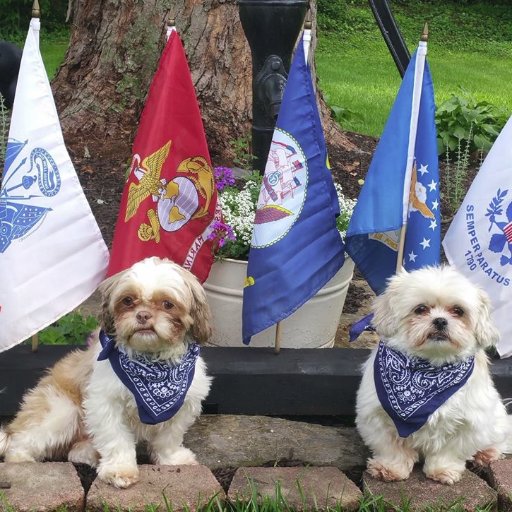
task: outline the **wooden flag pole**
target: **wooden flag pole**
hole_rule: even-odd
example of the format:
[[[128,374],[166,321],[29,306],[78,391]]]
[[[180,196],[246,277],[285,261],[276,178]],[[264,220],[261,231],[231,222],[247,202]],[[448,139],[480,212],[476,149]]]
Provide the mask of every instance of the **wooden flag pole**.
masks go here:
[[[407,227],[407,224],[404,224],[400,231],[400,237],[397,255],[396,270],[396,274],[401,270],[403,266],[402,261],[403,263],[403,256],[405,243],[405,239]],[[428,40],[428,24],[429,23],[425,22],[422,33],[420,37],[420,41],[427,42]]]
[[[281,341],[280,322],[277,322],[276,326],[275,339],[275,346],[274,350],[275,354],[279,354],[280,353],[281,345],[280,347]]]
[[[40,8],[38,0],[34,0],[33,2],[31,14],[32,18],[40,18],[41,14]],[[36,352],[38,349],[39,341],[39,337],[37,332],[36,334],[32,335],[31,339],[32,345],[32,352]]]

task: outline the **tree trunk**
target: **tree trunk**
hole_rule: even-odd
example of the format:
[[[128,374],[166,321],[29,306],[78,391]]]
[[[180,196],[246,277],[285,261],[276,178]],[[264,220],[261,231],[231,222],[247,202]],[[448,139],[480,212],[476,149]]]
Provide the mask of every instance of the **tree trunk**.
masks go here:
[[[78,144],[87,141],[89,151],[95,151],[97,156],[119,151],[122,144],[128,156],[146,94],[164,44],[164,35],[168,19],[174,18],[186,51],[203,118],[212,158],[215,165],[229,164],[233,156],[229,142],[250,133],[252,102],[252,75],[250,50],[241,25],[235,0],[157,0],[141,2],[137,0],[83,0],[73,2],[73,22],[70,45],[64,61],[53,83],[54,93],[67,139],[76,151]],[[351,150],[356,149],[332,119],[324,101],[320,98],[324,128],[329,145]],[[312,1],[313,25],[315,30],[316,7]],[[315,37],[310,50],[314,53]]]

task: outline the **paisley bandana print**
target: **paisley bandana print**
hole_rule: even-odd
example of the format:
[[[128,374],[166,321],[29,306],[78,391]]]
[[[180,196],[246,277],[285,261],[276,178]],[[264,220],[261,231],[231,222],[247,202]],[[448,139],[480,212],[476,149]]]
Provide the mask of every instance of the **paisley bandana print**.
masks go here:
[[[138,353],[131,359],[120,349],[115,346],[115,338],[109,336],[101,330],[99,337],[103,348],[98,357],[98,361],[109,359],[112,367],[118,377],[134,396],[138,409],[139,418],[143,424],[155,424],[166,421],[175,415],[183,404],[185,397],[194,377],[195,365],[201,349],[197,343],[190,344],[188,350],[179,363],[175,364],[168,362],[156,362]]]
[[[474,368],[474,357],[452,364],[444,364],[440,366],[433,366],[429,361],[419,358],[409,357],[388,347],[381,340],[374,363],[374,377],[377,393],[382,406],[394,422],[400,437],[406,437],[420,429],[426,422],[431,414],[435,411],[466,383]]]

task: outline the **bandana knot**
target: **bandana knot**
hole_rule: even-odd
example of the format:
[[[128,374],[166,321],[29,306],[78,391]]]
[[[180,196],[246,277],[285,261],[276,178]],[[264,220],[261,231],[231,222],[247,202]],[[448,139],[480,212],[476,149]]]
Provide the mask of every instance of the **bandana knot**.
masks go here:
[[[416,357],[410,357],[389,347],[385,343],[380,342],[374,364],[374,378],[378,397],[383,408],[394,422],[400,437],[406,437],[420,429],[432,414],[466,383],[474,369],[474,356],[456,363],[446,363],[440,366],[433,366],[429,361]]]
[[[117,376],[133,395],[137,405],[139,417],[142,423],[149,424],[155,424],[166,421],[176,414],[183,404],[185,397],[194,377],[196,362],[201,349],[197,343],[190,344],[187,351],[179,362],[175,364],[168,361],[154,361],[142,354],[134,354],[131,358],[121,349],[115,346],[116,338],[108,336],[102,329],[99,336],[102,349],[98,357],[98,361],[108,359]]]

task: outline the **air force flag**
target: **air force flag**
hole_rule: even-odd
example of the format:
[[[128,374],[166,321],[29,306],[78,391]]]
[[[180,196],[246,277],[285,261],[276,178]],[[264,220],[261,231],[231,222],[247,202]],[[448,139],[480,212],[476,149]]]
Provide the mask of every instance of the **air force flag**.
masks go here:
[[[502,337],[497,347],[502,358],[512,356],[512,329],[510,321],[510,305],[512,297],[512,116],[496,140],[468,191],[466,196],[453,220],[443,241],[443,245],[447,259],[473,282],[483,288],[490,296],[493,308],[493,317]]]
[[[406,229],[405,244],[401,264],[407,270],[413,270],[423,266],[440,263],[440,215],[438,163],[436,139],[434,94],[432,81],[428,65],[425,61],[426,53],[426,43],[420,42],[418,49],[412,57],[370,166],[347,232],[346,249],[374,291],[378,294],[385,288],[386,280],[396,272],[401,230]]]
[[[108,262],[108,251],[81,187],[65,146],[50,86],[39,50],[39,19],[32,19],[23,52],[20,68],[9,134],[2,185],[0,192],[0,352],[13,346],[50,324],[77,306],[93,292],[104,276]]]
[[[336,227],[336,217],[340,212],[331,174],[327,167],[327,152],[309,69],[305,61],[303,44],[299,44],[295,52],[274,133],[258,202],[243,300],[243,340],[247,345],[253,335],[286,318],[307,301],[334,276],[344,263],[343,243]]]

